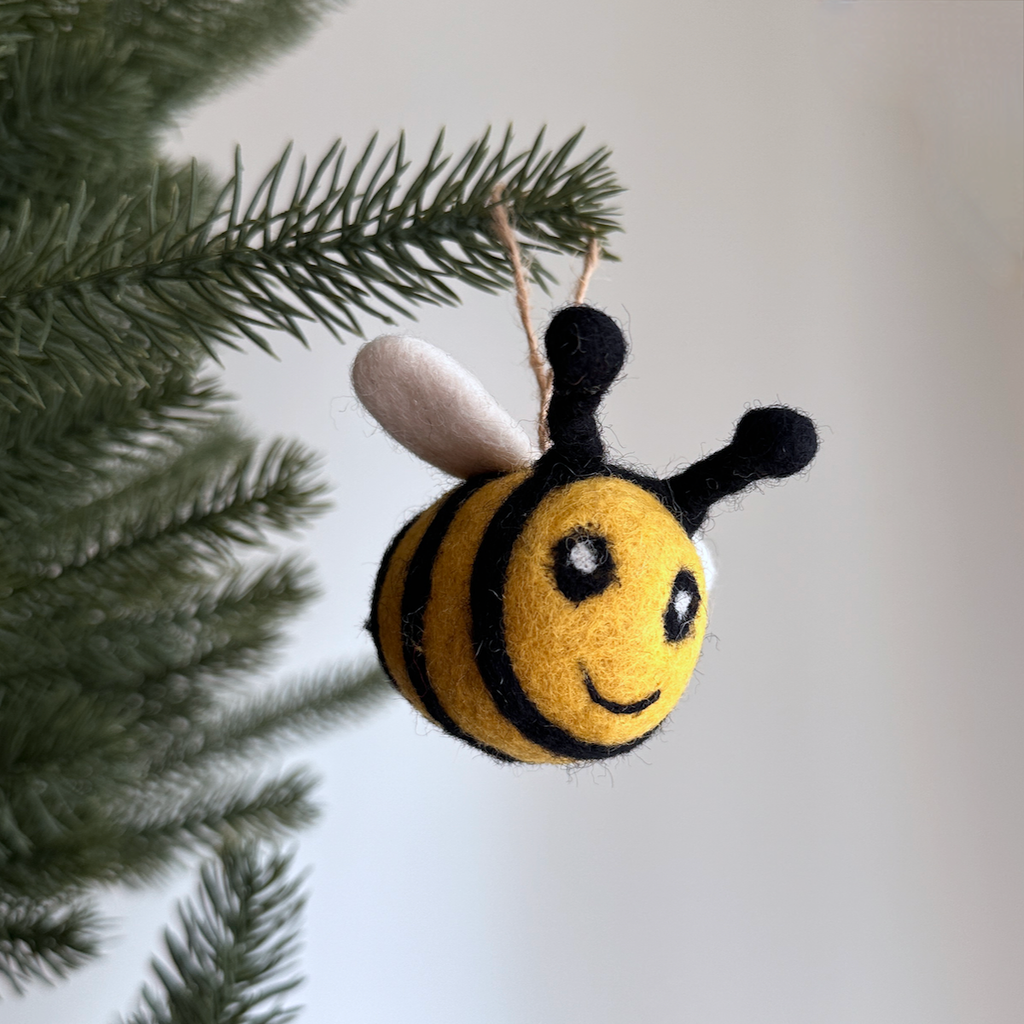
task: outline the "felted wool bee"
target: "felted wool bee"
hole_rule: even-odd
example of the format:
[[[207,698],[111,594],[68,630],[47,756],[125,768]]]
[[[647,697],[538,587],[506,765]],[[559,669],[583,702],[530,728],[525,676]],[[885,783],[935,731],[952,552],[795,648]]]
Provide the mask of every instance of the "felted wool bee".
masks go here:
[[[652,735],[681,697],[697,662],[707,621],[706,575],[693,540],[713,505],[763,479],[788,477],[808,466],[819,444],[811,419],[785,406],[754,408],[742,416],[729,445],[668,479],[656,479],[607,462],[596,417],[600,401],[623,367],[627,346],[614,320],[590,306],[571,306],[554,315],[544,340],[554,382],[547,417],[550,447],[534,461],[524,433],[459,365],[423,342],[393,337],[379,339],[361,349],[352,371],[356,394],[387,430],[412,451],[465,481],[406,524],[389,545],[377,576],[369,625],[382,665],[400,694],[442,729],[501,761],[566,763],[607,758],[632,750]]]

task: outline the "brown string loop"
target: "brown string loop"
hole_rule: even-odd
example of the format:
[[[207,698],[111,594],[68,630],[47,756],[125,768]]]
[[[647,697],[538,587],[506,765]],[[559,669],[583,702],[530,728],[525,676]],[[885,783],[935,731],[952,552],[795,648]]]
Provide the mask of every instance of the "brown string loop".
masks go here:
[[[543,453],[550,445],[547,424],[547,413],[550,402],[553,382],[552,372],[545,359],[532,323],[528,277],[518,242],[510,220],[506,204],[500,199],[505,186],[500,182],[492,192],[490,209],[496,235],[508,254],[514,283],[517,309],[527,338],[529,353],[529,364],[536,378],[540,399],[540,412],[538,420],[538,444]],[[580,306],[584,301],[589,283],[601,256],[601,246],[597,237],[591,237],[572,301]]]
[[[593,274],[601,258],[601,246],[597,237],[592,235],[584,259],[584,263],[575,291],[573,301],[575,305],[583,305],[588,287]]]

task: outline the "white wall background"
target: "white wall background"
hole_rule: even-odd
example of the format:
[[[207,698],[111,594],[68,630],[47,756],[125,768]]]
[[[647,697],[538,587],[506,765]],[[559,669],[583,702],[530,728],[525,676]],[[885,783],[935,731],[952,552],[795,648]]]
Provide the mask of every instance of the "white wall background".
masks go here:
[[[323,772],[324,823],[302,839],[301,858],[315,867],[305,935],[305,1024],[866,1024],[1012,1024],[1024,1013],[1022,514],[1023,4],[1014,0],[819,3],[812,0],[519,0],[357,0],[299,52],[198,112],[169,143],[227,170],[236,139],[259,174],[289,140],[316,156],[339,134],[359,145],[377,127],[387,139],[403,126],[421,152],[441,124],[460,146],[489,124],[516,123],[524,140],[546,122],[555,141],[585,123],[589,145],[611,144],[626,193],[620,264],[602,266],[590,298],[629,325],[634,355],[604,414],[610,440],[623,457],[663,471],[723,442],[748,402],[791,402],[817,416],[825,442],[812,472],[719,515],[711,533],[721,567],[711,632],[695,683],[662,735],[631,759],[581,771],[500,768],[420,723],[397,699],[368,724],[303,751]],[[300,436],[325,453],[338,505],[308,539],[328,593],[298,626],[281,672],[370,651],[360,627],[377,561],[394,528],[446,485],[385,439],[351,403],[346,373],[354,351],[314,332],[310,352],[282,338],[279,364],[256,351],[226,359],[228,382],[259,429]],[[111,896],[118,925],[107,958],[63,986],[0,1007],[9,1024],[102,1022],[130,1004],[183,878],[170,893]],[[518,418],[530,419],[535,401],[511,298],[468,295],[464,308],[427,311],[416,329],[471,367]]]

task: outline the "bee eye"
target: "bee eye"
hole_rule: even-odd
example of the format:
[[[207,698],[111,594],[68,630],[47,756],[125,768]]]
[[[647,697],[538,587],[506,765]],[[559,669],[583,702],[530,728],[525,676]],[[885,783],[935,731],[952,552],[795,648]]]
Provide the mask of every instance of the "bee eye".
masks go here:
[[[552,552],[555,583],[561,593],[568,599],[577,604],[604,591],[615,579],[615,566],[606,540],[602,537],[578,529],[557,543]]]
[[[669,642],[678,642],[684,640],[690,633],[700,605],[699,589],[695,578],[690,571],[683,569],[677,575],[674,581],[669,601],[663,616],[665,636]]]

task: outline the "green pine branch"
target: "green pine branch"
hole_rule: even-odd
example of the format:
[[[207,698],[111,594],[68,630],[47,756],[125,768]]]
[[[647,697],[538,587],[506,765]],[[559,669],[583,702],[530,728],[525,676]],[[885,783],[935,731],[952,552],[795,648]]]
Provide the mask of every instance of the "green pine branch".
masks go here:
[[[0,791],[11,825],[17,814],[11,814],[26,789],[44,793],[44,803],[68,804],[74,795],[82,796],[110,784],[111,779],[126,783],[133,779],[132,763],[138,761],[137,742],[127,727],[139,709],[110,706],[111,702],[83,692],[75,676],[65,672],[33,671],[18,679],[6,679],[0,699]]]
[[[145,880],[163,871],[166,865],[176,862],[182,850],[206,848],[226,839],[272,839],[307,827],[318,819],[318,812],[310,797],[317,780],[304,768],[294,769],[277,778],[250,780],[219,766],[185,779],[160,779],[133,787],[113,817],[131,838],[123,844],[124,864],[118,879]]]
[[[0,701],[0,779],[6,786],[38,785],[40,775],[67,777],[78,788],[109,779],[116,751],[123,749],[131,778],[138,779],[143,768],[166,747],[180,743],[183,723],[202,730],[195,718],[215,703],[215,693],[265,664],[281,637],[284,619],[304,605],[310,590],[288,562],[272,564],[248,580],[241,574],[215,593],[202,596],[202,605],[192,614],[148,616],[145,611],[103,630],[88,620],[63,622],[51,629],[37,628],[25,644],[34,658],[22,654],[18,672],[4,671]]]
[[[242,758],[252,758],[269,749],[334,728],[340,723],[350,724],[360,720],[382,700],[389,691],[379,668],[374,664],[357,669],[337,668],[304,678],[228,708],[217,708],[193,730],[168,749],[151,767],[152,776],[161,777],[190,773],[227,760],[236,763]]]
[[[122,0],[111,18],[113,38],[130,49],[126,69],[144,74],[152,89],[151,108],[154,119],[164,118],[199,98],[211,95],[306,37],[332,8],[340,7],[345,0],[178,0],[174,3],[153,4],[140,0]]]
[[[310,825],[318,815],[310,796],[315,780],[301,769],[276,778],[252,782],[220,772],[180,782],[110,787],[104,797],[61,807],[45,802],[28,789],[21,794],[21,807],[0,802],[0,892],[39,900],[53,898],[99,884],[143,884],[158,879],[189,854],[207,852],[225,841],[278,838]]]
[[[575,163],[570,160],[580,132],[555,151],[544,149],[542,131],[529,149],[513,152],[510,131],[493,153],[487,135],[456,158],[444,153],[442,134],[422,167],[409,180],[404,137],[375,160],[373,141],[346,171],[346,150],[336,143],[310,175],[301,167],[288,199],[280,200],[289,165],[287,151],[246,201],[240,166],[209,212],[202,215],[196,170],[189,193],[175,193],[166,219],[153,204],[146,231],[134,226],[132,214],[145,197],[119,204],[94,230],[82,230],[90,202],[84,190],[38,227],[26,201],[13,228],[0,230],[0,405],[39,404],[52,390],[78,390],[82,375],[96,375],[111,384],[137,382],[137,361],[153,349],[172,361],[191,358],[197,346],[215,357],[217,346],[244,336],[266,349],[265,331],[280,330],[304,340],[306,324],[317,321],[334,332],[361,334],[361,314],[393,322],[392,315],[411,316],[414,305],[458,302],[453,283],[460,281],[492,292],[510,286],[509,259],[492,231],[490,210],[499,183],[528,252],[583,253],[593,235],[603,239],[618,226],[607,202],[620,191],[602,149]],[[552,277],[537,260],[532,275],[542,285]]]
[[[80,5],[73,0],[4,0],[0,5],[0,82],[8,77],[7,60],[16,53],[20,45],[32,42],[35,38],[57,30],[69,30]]]
[[[189,704],[166,700],[166,694],[181,688],[198,665],[206,677],[215,674],[228,682],[228,660],[251,671],[269,658],[281,637],[284,623],[316,593],[306,569],[295,558],[286,558],[255,567],[240,566],[222,572],[222,578],[176,588],[171,580],[138,580],[135,589],[123,586],[110,593],[100,591],[67,598],[64,590],[54,598],[43,589],[0,603],[4,627],[0,632],[0,682],[13,700],[19,692],[35,691],[57,694],[63,686],[112,704],[107,713],[114,717],[119,728],[137,720],[158,722],[165,715],[175,718],[202,710],[197,701],[204,687],[191,687]],[[120,707],[130,694],[138,694],[140,708]],[[175,686],[162,682],[170,672]],[[154,703],[154,694],[164,695]]]
[[[141,1007],[121,1024],[288,1024],[299,1011],[282,1003],[301,981],[294,973],[297,922],[305,902],[300,879],[292,875],[292,857],[279,853],[264,855],[252,845],[228,845],[221,851],[218,862],[203,865],[198,896],[179,907],[179,935],[167,929],[165,936],[167,962],[155,959],[151,963],[160,985],[159,991],[145,985],[140,999]]]
[[[127,65],[131,53],[103,28],[111,0],[78,0],[65,15],[35,22],[35,30],[10,50],[1,67],[5,81],[0,81],[0,220],[6,220],[18,196],[33,196],[43,204],[45,214],[50,201],[68,196],[68,184],[91,180],[111,198],[117,195],[109,189],[126,186],[125,172],[136,178],[140,160],[152,159],[157,126],[152,119],[152,91],[144,73]],[[135,180],[132,189],[144,183]]]
[[[113,558],[148,552],[150,545],[179,547],[185,542],[194,553],[221,553],[235,545],[251,545],[262,540],[268,531],[294,530],[325,509],[323,484],[313,481],[318,459],[299,443],[277,441],[263,449],[228,422],[197,434],[187,427],[177,437],[166,431],[157,442],[165,450],[140,467],[123,455],[120,485],[76,508],[61,510],[43,520],[37,529],[22,528],[19,539],[23,548],[21,564],[34,564],[37,576],[86,570],[102,563],[106,569]]]
[[[112,802],[122,787],[202,788],[213,765],[232,766],[279,748],[283,744],[360,720],[389,693],[376,667],[352,670],[334,669],[267,692],[256,698],[228,703],[190,699],[195,693],[178,673],[173,681],[179,697],[157,701],[123,693],[119,702],[108,692],[84,694],[70,675],[49,681],[45,673],[34,673],[20,686],[9,688],[0,721],[0,783],[13,824],[28,790],[44,789],[43,807],[66,807],[92,798]],[[183,732],[180,726],[185,714],[193,719],[193,727]],[[33,830],[21,821],[17,831],[23,837]],[[32,811],[39,812],[39,800],[32,796]]]
[[[49,981],[66,976],[68,972],[94,957],[98,953],[99,919],[91,906],[84,904],[67,905],[59,900],[32,901],[25,899],[10,900],[0,896],[0,975],[16,993],[23,994],[28,983],[35,981]]]
[[[0,411],[0,476],[5,481],[0,493],[0,525],[7,528],[36,521],[51,508],[53,491],[60,489],[70,505],[82,505],[90,493],[109,487],[124,476],[126,464],[137,465],[166,448],[168,440],[182,436],[187,427],[200,432],[223,420],[227,400],[217,385],[209,379],[197,379],[190,371],[163,366],[142,367],[147,382],[139,389],[125,389],[92,382],[79,396],[54,391],[45,409],[25,408],[13,416],[9,410]]]
[[[233,551],[241,544],[264,546],[265,530],[293,529],[319,507],[321,488],[312,482],[312,460],[303,448],[278,442],[262,449],[203,400],[196,407],[154,407],[92,448],[94,467],[112,466],[109,474],[86,475],[85,503],[53,502],[7,531],[15,540],[0,561],[0,892],[19,897],[79,892],[84,885],[153,878],[183,854],[234,834],[261,835],[293,830],[312,820],[308,779],[294,775],[263,783],[254,791],[230,771],[204,772],[198,760],[161,775],[151,768],[190,733],[212,723],[211,710],[232,678],[261,666],[280,637],[284,619],[312,595],[305,569],[288,557],[259,567],[238,564]]]
[[[180,110],[252,72],[265,70],[272,58],[306,38],[327,12],[342,5],[340,0],[26,0],[4,0],[0,5],[0,84],[7,79],[11,88],[0,91],[0,132],[18,147],[7,156],[0,186],[0,201],[19,184],[35,195],[59,195],[60,170],[51,159],[69,139],[77,153],[78,176],[103,181],[102,169],[119,170],[152,160],[157,133]],[[31,180],[38,171],[45,180]]]

